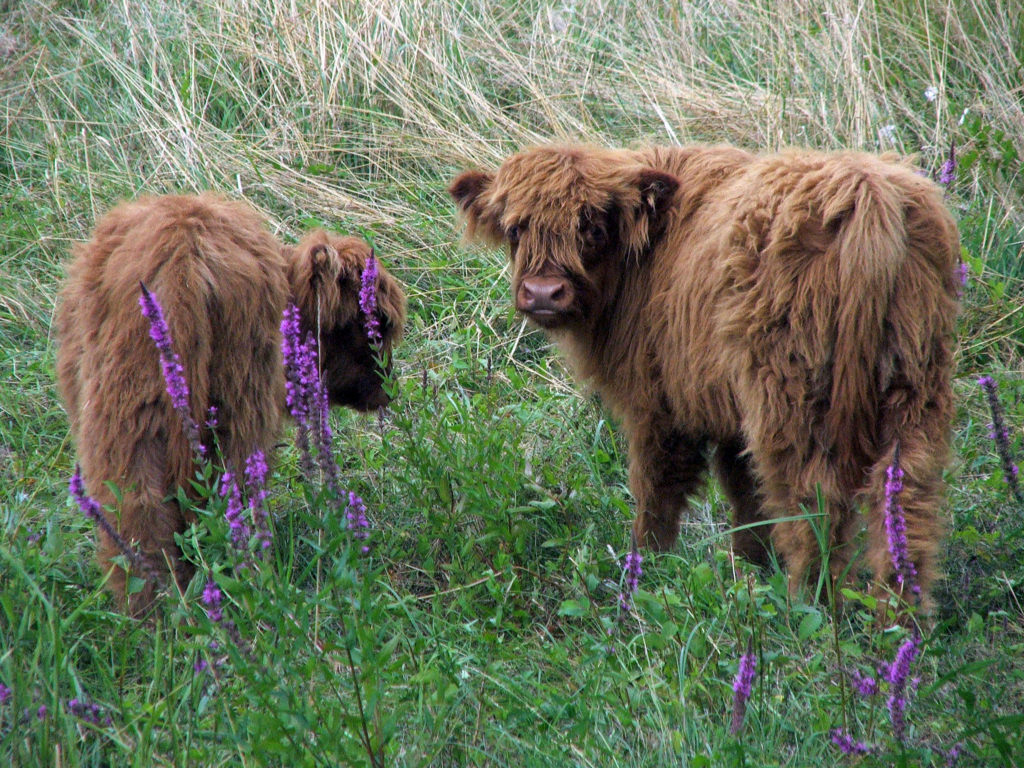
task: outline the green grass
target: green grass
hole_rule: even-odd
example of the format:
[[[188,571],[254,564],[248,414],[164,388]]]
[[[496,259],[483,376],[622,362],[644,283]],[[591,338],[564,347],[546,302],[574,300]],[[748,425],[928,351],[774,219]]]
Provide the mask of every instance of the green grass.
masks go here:
[[[1024,764],[1024,518],[1003,484],[977,375],[997,378],[1019,462],[1024,452],[1024,196],[1022,192],[1024,24],[1016,13],[974,0],[850,3],[479,3],[456,0],[379,2],[42,2],[11,8],[0,24],[0,387],[0,682],[14,693],[0,708],[0,765],[369,765],[371,752],[387,765],[751,765],[945,765],[944,750],[963,744],[962,766]],[[728,509],[714,485],[693,506],[677,551],[646,560],[634,615],[622,619],[616,609],[632,511],[622,439],[598,402],[579,391],[541,334],[528,330],[511,310],[503,255],[461,245],[445,187],[455,173],[546,138],[614,145],[723,140],[758,150],[797,145],[912,152],[934,174],[954,141],[962,163],[950,195],[971,273],[959,329],[955,461],[949,472],[950,534],[935,626],[925,633],[905,749],[892,739],[884,698],[854,699],[845,674],[890,661],[906,634],[875,627],[868,600],[855,595],[838,614],[822,603],[789,601],[780,572],[760,572],[728,557]],[[335,412],[336,450],[346,484],[366,499],[374,529],[369,557],[352,550],[337,503],[299,480],[295,451],[284,449],[270,489],[276,540],[271,558],[236,579],[219,501],[214,500],[185,546],[222,587],[242,648],[200,608],[198,580],[183,599],[169,598],[155,623],[138,623],[115,613],[93,562],[93,529],[66,498],[75,453],[53,381],[52,310],[69,249],[115,201],[141,193],[205,189],[241,194],[267,213],[282,238],[319,224],[369,237],[410,293],[410,318],[397,363],[398,398],[382,430],[375,419]],[[729,735],[733,675],[748,644],[758,655],[758,672],[743,731]],[[861,758],[841,758],[828,737],[840,725],[876,748]],[[96,724],[68,713],[73,697],[102,707]]]

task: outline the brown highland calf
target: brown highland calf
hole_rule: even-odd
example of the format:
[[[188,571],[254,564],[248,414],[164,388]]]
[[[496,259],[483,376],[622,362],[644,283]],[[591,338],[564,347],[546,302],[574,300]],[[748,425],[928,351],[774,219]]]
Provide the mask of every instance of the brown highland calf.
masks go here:
[[[368,411],[388,402],[358,306],[361,272],[372,249],[360,239],[312,231],[296,246],[281,245],[267,230],[264,219],[246,204],[208,195],[149,197],[117,206],[99,221],[90,242],[76,246],[56,315],[58,384],[67,408],[85,482],[92,497],[120,514],[115,526],[127,543],[138,547],[148,569],[166,572],[168,562],[181,587],[192,575],[173,540],[192,520],[170,497],[179,486],[189,491],[195,471],[194,453],[166,390],[157,350],[139,306],[140,282],[159,300],[189,388],[191,416],[200,424],[203,445],[218,445],[227,466],[240,469],[254,449],[269,455],[286,409],[280,325],[289,300],[299,307],[303,337],[308,330],[319,336],[322,373],[331,403]],[[378,283],[378,309],[385,353],[400,336],[405,316],[405,296],[399,284],[381,268]],[[105,572],[119,552],[116,544],[101,532],[98,559]],[[152,603],[155,587],[151,579],[142,593],[132,596],[129,608],[137,613]],[[115,566],[107,584],[125,604],[126,573]],[[203,425],[211,405],[217,408],[215,428]],[[119,505],[106,483],[113,482],[123,494]]]
[[[788,568],[792,589],[818,570],[819,547],[810,523],[783,519],[816,509],[816,487],[820,485],[829,513],[830,571],[835,578],[850,565],[854,537],[863,524],[858,507],[866,509],[868,561],[879,584],[895,585],[884,522],[886,472],[898,447],[905,485],[900,499],[906,515],[908,546],[927,607],[942,533],[942,471],[948,460],[952,406],[950,379],[957,290],[958,233],[937,186],[901,162],[864,154],[797,151],[758,156],[730,147],[650,148],[636,151],[553,145],[509,156],[496,172],[466,171],[448,189],[467,221],[467,237],[509,243],[515,307],[556,341],[581,379],[590,382],[622,423],[629,438],[631,488],[639,507],[633,531],[638,542],[663,550],[677,540],[682,512],[710,463],[733,507],[735,526],[779,520],[734,532],[734,549],[758,564],[768,561],[767,533]]]

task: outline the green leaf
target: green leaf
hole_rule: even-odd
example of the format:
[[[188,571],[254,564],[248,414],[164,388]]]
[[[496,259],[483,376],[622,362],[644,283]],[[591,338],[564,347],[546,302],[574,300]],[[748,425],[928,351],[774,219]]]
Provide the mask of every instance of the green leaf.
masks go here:
[[[589,614],[589,601],[571,600],[564,600],[559,609],[558,614],[562,616],[584,616]]]
[[[807,640],[818,630],[822,623],[822,617],[821,613],[817,611],[813,611],[808,613],[801,621],[798,630],[798,636],[800,640]]]
[[[135,576],[129,576],[127,580],[126,589],[127,594],[131,595],[140,593],[144,588],[146,583],[145,579]]]
[[[858,602],[870,611],[876,610],[878,602],[876,598],[867,594],[848,588],[842,588],[840,593],[848,600]]]

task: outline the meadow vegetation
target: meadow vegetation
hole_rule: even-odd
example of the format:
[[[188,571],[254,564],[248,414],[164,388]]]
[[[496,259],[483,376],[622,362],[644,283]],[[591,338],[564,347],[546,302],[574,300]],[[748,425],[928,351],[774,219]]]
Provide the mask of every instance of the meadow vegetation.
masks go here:
[[[0,707],[0,764],[21,766],[424,765],[1021,765],[1024,754],[1024,510],[1009,491],[990,431],[991,413],[978,377],[990,375],[998,387],[1011,451],[1024,460],[1024,16],[1007,0],[590,2],[219,0],[40,0],[0,5]],[[935,614],[911,667],[904,737],[891,728],[886,689],[862,698],[854,683],[892,661],[909,636],[905,627],[875,624],[870,597],[852,589],[844,601],[788,598],[783,574],[730,559],[727,506],[714,485],[695,504],[675,552],[645,559],[630,611],[619,608],[632,513],[622,441],[598,402],[578,389],[545,341],[512,312],[504,254],[461,244],[446,184],[462,168],[496,164],[510,152],[551,138],[618,145],[725,141],[761,151],[792,145],[904,152],[935,176],[955,145],[957,170],[946,194],[960,224],[968,275],[959,327],[955,461],[948,472],[950,532]],[[245,197],[268,215],[285,240],[317,224],[368,238],[409,292],[410,317],[391,383],[397,398],[384,417],[331,414],[342,483],[364,499],[371,528],[367,553],[346,525],[347,498],[302,477],[295,448],[283,447],[268,491],[274,545],[241,569],[211,465],[195,481],[208,497],[182,545],[201,571],[186,594],[169,596],[152,622],[118,614],[94,562],[94,527],[67,495],[75,455],[54,383],[53,303],[70,248],[114,202],[141,193],[210,189]],[[756,659],[744,718],[734,727],[733,680]],[[221,594],[219,621],[201,599],[211,578]]]

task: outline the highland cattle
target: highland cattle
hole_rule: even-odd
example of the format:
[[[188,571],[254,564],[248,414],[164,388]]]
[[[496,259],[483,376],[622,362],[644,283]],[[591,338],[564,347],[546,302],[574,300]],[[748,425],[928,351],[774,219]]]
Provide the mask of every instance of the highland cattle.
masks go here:
[[[637,543],[658,549],[670,548],[678,537],[682,514],[710,464],[734,510],[734,550],[759,564],[769,561],[769,542],[787,567],[793,589],[821,569],[813,516],[824,501],[831,577],[845,573],[856,550],[855,536],[867,524],[866,555],[878,588],[899,588],[885,525],[891,501],[886,476],[895,461],[904,475],[897,503],[905,515],[906,549],[927,608],[943,532],[943,470],[949,458],[952,402],[953,331],[958,304],[958,233],[938,186],[898,159],[851,152],[790,151],[760,155],[725,146],[617,150],[581,146],[543,146],[510,156],[495,170],[468,170],[448,188],[466,223],[467,238],[509,245],[514,306],[555,341],[580,379],[599,393],[629,436],[630,486],[638,508],[632,531]]]
[[[155,196],[121,204],[100,219],[90,241],[76,246],[56,314],[58,385],[67,409],[85,484],[91,497],[113,511],[109,522],[141,559],[148,574],[172,572],[183,588],[193,570],[182,558],[174,539],[192,520],[173,498],[179,486],[190,494],[198,459],[168,392],[157,349],[138,301],[144,285],[159,303],[187,385],[187,409],[200,429],[199,442],[218,449],[226,467],[239,471],[254,450],[270,454],[286,410],[285,374],[282,364],[281,317],[289,301],[298,307],[302,333],[313,332],[318,342],[322,378],[330,403],[367,411],[388,403],[375,354],[387,356],[402,332],[406,304],[402,287],[382,268],[377,279],[377,318],[383,338],[379,350],[370,346],[359,305],[360,278],[372,250],[363,240],[315,230],[295,245],[284,245],[269,233],[265,219],[248,205],[208,193],[198,196]],[[110,588],[125,606],[127,571],[112,564],[121,550],[101,529],[98,557]],[[158,581],[151,578],[127,606],[136,614],[151,604]]]

